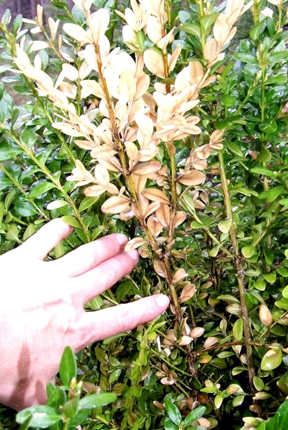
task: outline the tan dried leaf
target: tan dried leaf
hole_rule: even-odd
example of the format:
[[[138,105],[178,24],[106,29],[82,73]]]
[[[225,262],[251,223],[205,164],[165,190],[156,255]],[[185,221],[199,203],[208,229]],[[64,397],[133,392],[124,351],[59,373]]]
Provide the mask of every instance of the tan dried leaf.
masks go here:
[[[126,141],[124,145],[125,145],[126,151],[128,156],[130,160],[135,161],[137,159],[138,155],[138,149],[136,145],[132,142]]]
[[[194,339],[201,337],[203,335],[205,331],[205,329],[201,327],[195,327],[195,328],[191,330],[190,334],[190,338],[191,337]]]
[[[101,164],[97,164],[95,168],[95,172],[94,172],[96,180],[97,183],[105,187],[106,186],[109,184],[109,173],[107,169],[102,165]]]
[[[197,170],[193,170],[186,173],[181,174],[177,179],[177,181],[185,185],[189,186],[193,186],[198,185],[204,182],[206,177],[205,178],[205,174]]]
[[[169,386],[174,384],[175,382],[176,384],[176,379],[174,378],[170,375],[167,377],[162,378],[160,382],[164,385]]]
[[[147,206],[146,210],[143,212],[144,218],[146,218],[154,212],[160,207],[160,203],[158,202],[152,202],[151,204]]]
[[[155,259],[153,264],[155,272],[161,277],[166,278],[166,275],[165,264],[159,260]]]
[[[196,288],[194,284],[189,283],[187,284],[186,284],[182,291],[179,299],[180,303],[181,303],[185,302],[191,299],[195,293],[196,292]]]
[[[123,196],[115,196],[111,197],[105,201],[106,202],[102,205],[101,209],[103,213],[112,214],[116,214],[121,212],[128,208],[130,201],[127,197]]]
[[[148,177],[151,174],[156,172],[160,170],[161,166],[161,163],[157,161],[152,161],[150,162],[141,162],[137,164],[136,165],[132,170],[133,174],[138,175],[143,175]]]
[[[161,403],[155,400],[154,399],[153,404],[156,408],[161,410],[165,410],[165,406]]]
[[[204,49],[204,58],[210,62],[208,63],[212,63],[217,59],[218,55],[218,45],[215,39],[214,38],[210,38],[206,43]]]
[[[86,140],[75,140],[74,143],[79,147],[83,149],[89,150],[91,151],[97,146],[95,142]]]
[[[173,223],[174,227],[176,227],[183,223],[184,222],[186,218],[186,214],[183,212],[177,212],[174,218]]]
[[[105,96],[105,94],[100,84],[94,80],[83,80],[81,81],[82,91],[81,95],[84,99],[85,98],[92,94],[99,98],[104,98]]]
[[[102,195],[106,190],[106,188],[101,185],[93,185],[88,187],[84,190],[84,194],[87,196],[94,197]]]
[[[150,72],[155,75],[159,77],[164,78],[165,76],[164,65],[163,56],[157,52],[151,49],[149,49],[144,52],[144,61],[145,65]]]
[[[160,190],[155,188],[149,188],[145,190],[142,193],[147,199],[165,204],[170,204],[170,202],[166,195]]]
[[[178,268],[180,269],[177,269],[173,276],[172,281],[174,283],[176,283],[180,281],[189,275],[188,274],[183,268]]]
[[[262,323],[263,324],[268,327],[270,327],[273,321],[273,318],[271,313],[267,306],[263,304],[261,304],[259,310],[259,318]]]
[[[161,223],[163,227],[167,228],[170,224],[171,214],[170,212],[170,208],[165,204],[161,204],[159,208],[157,210],[155,214],[157,218],[157,220]]]
[[[202,417],[198,419],[199,426],[201,426],[208,429],[209,428],[211,427],[211,422],[207,419],[203,417]]]
[[[189,345],[193,340],[191,337],[187,336],[183,336],[179,339],[178,344],[181,346]]]
[[[110,19],[110,14],[108,10],[103,8],[102,8],[93,13],[92,18],[92,29],[94,41],[98,44],[104,35],[108,27]]]
[[[162,231],[163,230],[163,226],[152,216],[150,216],[147,221],[147,226],[152,235],[155,237],[159,236],[159,235]]]
[[[199,85],[203,79],[204,77],[204,72],[202,64],[198,61],[192,61],[189,63],[190,73],[190,81],[191,85]]]
[[[175,335],[175,333],[173,329],[168,329],[165,334],[166,336],[163,341],[163,345],[168,346],[173,346],[177,339]]]
[[[89,31],[85,31],[81,26],[74,24],[66,23],[68,24],[64,24],[63,29],[71,38],[81,43],[81,45],[82,45],[93,42],[91,32]]]
[[[142,195],[141,194],[146,185],[147,179],[148,178],[144,176],[140,176],[132,174],[131,173],[131,178],[133,182],[135,190],[138,195]]]
[[[140,237],[135,237],[137,238],[134,238],[127,243],[125,247],[125,252],[127,252],[131,250],[136,249],[141,246],[147,243],[148,242],[144,239]]]
[[[122,172],[122,170],[121,166],[119,162],[115,157],[111,157],[111,159],[110,160],[104,159],[99,159],[98,161],[110,171],[117,172]]]
[[[216,337],[208,337],[205,341],[203,347],[205,348],[209,348],[214,345],[218,343],[218,338]]]

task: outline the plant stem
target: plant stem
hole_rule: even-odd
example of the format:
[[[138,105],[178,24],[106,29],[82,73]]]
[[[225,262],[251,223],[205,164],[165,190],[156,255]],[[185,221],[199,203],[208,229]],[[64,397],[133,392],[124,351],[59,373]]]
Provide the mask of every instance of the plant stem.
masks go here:
[[[251,336],[248,311],[245,301],[246,290],[245,287],[245,271],[242,263],[242,259],[239,251],[233,217],[231,202],[229,193],[224,161],[223,154],[219,152],[220,171],[224,196],[224,201],[227,218],[231,224],[229,233],[234,253],[234,264],[235,264],[237,280],[239,289],[241,312],[244,324],[244,335],[246,347],[247,361],[248,373],[250,388],[252,393],[255,394],[255,388],[253,382],[253,378],[255,375],[255,370],[253,362],[253,357],[251,343]]]

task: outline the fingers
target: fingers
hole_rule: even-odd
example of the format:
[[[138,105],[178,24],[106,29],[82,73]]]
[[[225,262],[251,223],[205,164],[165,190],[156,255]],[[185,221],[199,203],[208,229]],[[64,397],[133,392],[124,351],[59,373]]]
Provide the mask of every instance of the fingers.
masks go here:
[[[63,239],[67,237],[72,231],[72,228],[70,227],[59,218],[51,221],[45,225],[36,233],[30,238],[20,247],[18,249],[24,252],[26,256],[33,257],[43,260],[48,253]]]
[[[66,276],[73,277],[80,275],[92,269],[101,263],[113,257],[122,251],[124,246],[127,242],[127,238],[122,234],[115,234],[98,239],[97,241],[86,244],[71,252],[65,256],[59,259],[49,263],[49,268],[56,270],[61,270],[61,274]]]
[[[96,267],[87,272],[82,275],[72,279],[70,283],[72,288],[70,290],[77,304],[80,300],[84,304],[89,300],[112,286],[120,279],[131,272],[138,262],[138,252],[134,250],[129,252],[123,252],[114,256],[111,258],[104,261]]]
[[[166,309],[169,303],[168,297],[164,295],[154,295],[128,304],[120,305],[95,312],[85,313],[85,314],[82,320],[82,325],[80,329],[76,329],[79,336],[77,350],[79,350],[92,343],[99,340],[133,329],[137,326],[152,320]]]

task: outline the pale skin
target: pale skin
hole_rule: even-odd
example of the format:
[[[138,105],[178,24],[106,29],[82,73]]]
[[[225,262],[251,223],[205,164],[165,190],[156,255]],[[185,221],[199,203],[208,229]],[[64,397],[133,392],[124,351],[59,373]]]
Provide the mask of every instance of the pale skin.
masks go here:
[[[70,234],[72,229],[61,220],[57,219],[48,223],[22,245],[0,257],[1,294],[0,311],[0,402],[17,410],[46,401],[45,387],[47,383],[54,380],[64,348],[68,345],[76,352],[96,341],[134,328],[153,319],[167,308],[169,301],[165,295],[157,295],[138,300],[132,303],[110,307],[96,312],[85,312],[83,307],[86,302],[111,287],[120,279],[131,272],[138,262],[138,255],[136,251],[125,252],[124,247],[128,239],[123,234],[114,234],[84,245],[57,260],[46,262],[45,257],[59,242]]]

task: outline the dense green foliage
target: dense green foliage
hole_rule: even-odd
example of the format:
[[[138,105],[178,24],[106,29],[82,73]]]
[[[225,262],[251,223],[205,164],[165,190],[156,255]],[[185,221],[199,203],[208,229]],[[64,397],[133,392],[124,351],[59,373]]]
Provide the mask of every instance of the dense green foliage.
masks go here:
[[[149,177],[147,189],[157,187],[173,199],[173,159],[178,176],[192,150],[209,143],[209,138],[215,130],[223,130],[221,145],[207,154],[206,180],[189,185],[179,179],[175,191],[177,208],[186,214],[185,222],[174,230],[173,244],[168,255],[172,270],[184,269],[174,283],[161,274],[161,262],[155,266],[155,249],[148,247],[136,270],[108,292],[88,303],[86,311],[92,311],[160,292],[172,295],[172,307],[166,314],[146,326],[90,346],[78,355],[77,386],[72,355],[67,350],[59,372],[64,388],[48,386],[49,400],[44,413],[52,430],[70,429],[82,422],[83,430],[102,429],[165,430],[214,428],[284,430],[288,424],[288,407],[285,398],[288,394],[288,227],[288,156],[287,135],[288,90],[287,9],[285,0],[254,1],[236,24],[239,30],[230,43],[225,44],[225,54],[210,65],[207,44],[212,37],[214,25],[227,4],[198,0],[185,2],[166,0],[165,5],[168,13],[167,32],[174,28],[175,40],[168,45],[168,54],[181,45],[182,50],[174,70],[164,77],[151,73],[149,92],[153,93],[156,81],[172,87],[178,74],[191,62],[198,61],[209,76],[216,76],[198,91],[199,102],[192,111],[200,120],[201,133],[174,141],[175,159],[165,140],[159,144],[160,150],[153,158],[171,171],[161,185]],[[79,159],[89,172],[95,163],[88,150],[74,143],[80,136],[62,132],[54,123],[68,120],[67,112],[52,102],[48,95],[39,93],[34,79],[16,71],[17,43],[55,82],[66,62],[80,70],[82,58],[77,57],[82,45],[62,30],[62,23],[78,24],[87,30],[84,11],[75,6],[71,12],[64,1],[52,1],[60,21],[58,33],[62,35],[61,42],[51,34],[51,26],[27,23],[19,15],[11,24],[8,11],[1,21],[0,152],[0,254],[20,244],[51,218],[62,217],[75,231],[49,255],[51,259],[60,257],[81,244],[106,234],[121,230],[131,238],[146,236],[145,223],[136,218],[126,220],[120,216],[101,212],[108,195],[84,195],[82,187],[75,187],[75,182],[67,179]],[[107,34],[112,48],[119,46],[134,58],[134,54],[121,37],[122,19],[115,13],[116,9],[123,13],[129,2],[95,0],[92,9],[106,8],[112,14]],[[82,98],[79,78],[75,83],[76,96],[69,98],[78,115],[85,113],[91,104],[98,107],[95,94]],[[115,393],[118,399],[108,406],[110,398],[84,406],[79,399],[81,387],[88,393]],[[137,33],[137,53],[149,50],[160,51],[143,30]],[[17,414],[21,429],[42,426],[25,411]],[[17,428],[11,413],[3,407],[0,411],[2,428]],[[126,184],[122,176],[114,171],[111,175],[114,184]],[[98,126],[102,120],[99,111],[92,121]],[[38,46],[29,44],[37,39]],[[40,31],[28,31],[38,26]],[[71,395],[71,387],[78,392]]]

